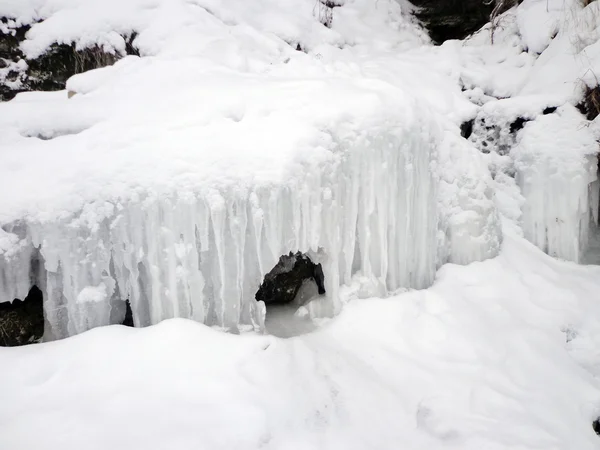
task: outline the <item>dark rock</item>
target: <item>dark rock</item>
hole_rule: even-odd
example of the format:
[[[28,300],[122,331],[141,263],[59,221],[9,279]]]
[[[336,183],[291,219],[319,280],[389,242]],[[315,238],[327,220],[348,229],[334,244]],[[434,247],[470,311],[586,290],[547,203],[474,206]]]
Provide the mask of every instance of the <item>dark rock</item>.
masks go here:
[[[593,428],[596,433],[596,434],[600,436],[600,417],[593,422]]]
[[[523,128],[526,122],[530,121],[530,119],[524,118],[522,117],[518,117],[515,121],[510,124],[510,131],[511,133],[515,133]]]
[[[481,0],[413,0],[412,3],[420,8],[416,15],[419,20],[421,20],[429,32],[430,37],[435,43],[440,44],[449,39],[463,39],[479,29],[488,22],[492,9],[491,5],[487,5]]]
[[[474,118],[469,121],[463,122],[460,127],[461,132],[461,136],[467,139],[470,137],[473,131],[474,122]]]
[[[132,312],[131,305],[129,300],[126,300],[126,311],[124,321],[123,319],[122,325],[130,327],[134,327],[133,315]]]
[[[594,120],[600,113],[600,86],[597,86],[593,88],[586,88],[582,102],[576,105],[580,112],[585,115],[588,120]]]
[[[494,8],[493,2],[487,2],[483,0],[412,0],[411,3],[420,8],[416,14],[417,18],[422,21],[429,32],[430,37],[435,43],[440,44],[449,39],[463,39],[477,31],[490,21],[490,16]],[[505,2],[505,6],[499,10],[500,14],[512,6],[517,3],[517,0],[509,0]]]
[[[39,341],[42,337],[44,332],[43,293],[35,286],[33,286],[26,297],[23,301],[16,299],[12,302],[6,302],[0,303],[0,346],[19,346]]]
[[[10,87],[0,83],[0,101],[7,101],[13,98],[20,92],[33,91],[55,91],[65,89],[67,79],[78,73],[114,64],[122,55],[107,53],[101,48],[97,46],[77,51],[75,44],[54,44],[41,56],[33,60],[27,60],[27,71],[20,73],[12,73],[9,81],[21,80],[18,88]],[[0,58],[4,59],[3,63],[7,65],[7,61],[16,62],[25,58],[19,47],[31,26],[22,26],[13,29],[8,33],[0,33]],[[134,40],[138,34],[134,33],[124,37],[126,45],[126,55],[140,55],[134,44]],[[0,18],[0,22],[7,24],[6,18]]]
[[[557,111],[557,107],[547,107],[543,110],[542,114],[545,115],[551,114]]]
[[[324,276],[321,264],[314,264],[308,256],[300,252],[294,253],[290,252],[287,256],[281,256],[277,264],[265,277],[255,297],[257,301],[264,301],[266,305],[273,304],[284,304],[293,302],[302,285],[305,280],[314,280],[318,288],[319,295],[325,294],[324,280]]]

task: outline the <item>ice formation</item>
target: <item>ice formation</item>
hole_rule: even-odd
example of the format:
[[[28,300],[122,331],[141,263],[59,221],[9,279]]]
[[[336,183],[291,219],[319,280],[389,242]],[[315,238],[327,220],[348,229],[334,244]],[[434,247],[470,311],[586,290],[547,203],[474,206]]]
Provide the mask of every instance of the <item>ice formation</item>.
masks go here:
[[[256,147],[256,134],[249,135],[238,152],[231,154],[247,172],[235,171],[235,162],[211,150],[197,164],[221,162],[214,178],[194,187],[152,194],[153,188],[134,195],[123,190],[119,198],[85,202],[82,208],[64,215],[33,214],[4,226],[6,249],[0,263],[2,300],[22,297],[34,281],[46,292],[45,305],[49,337],[60,338],[115,321],[110,312],[126,299],[130,299],[135,323],[144,326],[172,317],[184,317],[233,330],[245,327],[263,328],[264,307],[253,299],[263,276],[272,269],[281,255],[293,251],[310,252],[324,267],[327,298],[307,305],[312,316],[333,315],[341,309],[338,288],[359,273],[381,294],[403,287],[429,287],[440,264],[447,261],[465,263],[493,256],[498,251],[499,231],[491,193],[485,177],[487,172],[476,150],[458,136],[441,132],[439,125],[428,118],[430,111],[410,100],[405,111],[389,109],[398,99],[377,100],[370,107],[358,97],[356,103],[345,105],[355,118],[350,123],[341,118],[332,130],[316,132],[315,153],[279,140],[276,149],[290,148],[290,160],[274,161],[274,168],[259,160],[269,177],[254,168],[252,158],[270,150],[262,147],[256,155],[243,149]],[[119,188],[118,160],[106,173]],[[81,140],[90,130],[77,135],[45,141],[49,146],[67,139]],[[235,120],[231,137],[243,130]],[[467,147],[449,145],[453,138]],[[164,170],[167,161],[155,160]],[[146,159],[153,154],[142,148]],[[327,100],[324,91],[315,96]],[[134,176],[134,168],[123,176]],[[160,170],[154,175],[166,178]],[[272,176],[278,165],[279,176]]]
[[[525,237],[550,255],[580,263],[591,230],[598,217],[598,120],[586,121],[573,105],[581,104],[585,90],[598,85],[597,74],[600,70],[600,44],[598,31],[600,4],[594,1],[586,5],[572,0],[526,0],[502,16],[496,37],[502,45],[490,46],[489,25],[467,41],[460,52],[464,59],[461,76],[468,97],[480,107],[474,122],[473,132],[469,139],[486,155],[495,181],[499,208]]]
[[[511,211],[514,207],[502,210],[505,216],[517,221],[525,237],[548,254],[579,263],[587,244],[591,226],[598,221],[598,145],[596,139],[596,126],[585,123],[585,119],[571,104],[558,108],[545,108],[547,114],[543,114],[541,106],[534,103],[543,99],[517,98],[487,103],[482,107],[476,119],[471,141],[484,153],[489,154],[488,160],[492,174],[506,189],[513,185],[520,191],[512,199],[518,203],[518,213]]]
[[[566,105],[553,114],[541,117],[525,126],[517,145],[512,151],[515,162],[516,179],[526,200],[523,209],[522,227],[526,238],[550,255],[569,260],[579,262],[587,244],[590,224],[598,219],[598,185],[597,181],[598,161],[598,146],[595,135],[585,125],[582,117],[572,106]]]
[[[144,326],[172,317],[185,317],[233,331],[264,328],[264,305],[253,300],[261,281],[282,255],[301,250],[323,266],[327,296],[306,306],[312,317],[337,314],[343,302],[338,289],[359,276],[369,287],[363,295],[384,294],[402,288],[423,288],[431,285],[438,267],[445,262],[466,263],[495,256],[499,250],[500,232],[489,172],[475,148],[461,137],[451,118],[469,104],[460,95],[460,89],[437,70],[423,75],[432,84],[447,86],[443,103],[417,75],[430,63],[414,57],[398,58],[398,50],[427,41],[402,13],[403,3],[359,1],[345,3],[330,30],[320,23],[312,1],[284,3],[264,0],[261,8],[276,15],[266,19],[245,3],[157,2],[129,0],[125,9],[106,4],[91,12],[89,3],[73,0],[69,10],[50,0],[39,13],[44,21],[33,26],[22,49],[34,56],[54,41],[119,48],[119,36],[105,33],[105,21],[123,34],[139,31],[136,42],[144,58],[126,57],[112,66],[75,76],[66,84],[72,98],[63,93],[25,93],[0,107],[0,144],[6,164],[0,191],[0,302],[23,297],[34,282],[45,292],[46,339],[60,338],[122,320],[123,300],[130,299],[135,325]],[[30,23],[38,13],[29,2],[0,6],[0,14],[22,17],[14,23]],[[68,15],[73,28],[60,27]],[[370,75],[357,77],[357,66]],[[147,13],[132,16],[140,7]]]
[[[194,195],[151,196],[124,203],[87,206],[79,215],[48,223],[22,221],[6,229],[21,237],[21,249],[12,255],[6,254],[1,266],[3,299],[22,298],[30,286],[33,247],[39,247],[45,276],[33,278],[46,290],[45,309],[52,336],[58,338],[78,333],[93,327],[110,323],[111,302],[130,298],[135,324],[148,325],[170,317],[189,317],[208,324],[234,329],[240,324],[261,328],[263,312],[253,298],[262,277],[274,266],[280,255],[295,250],[321,252],[326,255],[323,261],[330,300],[327,304],[311,304],[313,314],[331,314],[339,309],[336,294],[339,284],[348,282],[355,271],[378,280],[384,291],[402,286],[425,287],[431,283],[436,269],[436,185],[429,167],[433,157],[433,140],[417,123],[399,132],[392,127],[375,135],[354,136],[338,143],[338,151],[330,153],[337,161],[326,172],[309,165],[298,178],[285,185],[220,192],[216,189]],[[86,215],[100,212],[105,216],[91,221]],[[82,301],[85,292],[92,294],[93,301]]]

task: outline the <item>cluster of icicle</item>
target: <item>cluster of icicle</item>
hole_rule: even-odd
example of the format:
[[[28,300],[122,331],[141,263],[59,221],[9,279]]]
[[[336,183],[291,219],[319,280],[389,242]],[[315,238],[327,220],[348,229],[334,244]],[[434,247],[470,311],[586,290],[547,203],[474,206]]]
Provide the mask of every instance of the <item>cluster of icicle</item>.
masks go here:
[[[559,108],[547,108],[552,113],[528,112],[520,127],[513,127],[517,119],[501,109],[482,108],[476,119],[471,140],[482,153],[490,153],[491,172],[503,172],[514,179],[514,183],[522,197],[521,213],[519,223],[525,238],[551,256],[580,263],[587,247],[591,226],[598,223],[599,197],[598,166],[598,148],[594,129],[587,124],[584,117],[572,106],[566,105]],[[504,103],[510,105],[509,100]]]
[[[441,182],[432,167],[437,159],[437,136],[416,123],[414,127],[339,141],[336,168],[325,173],[313,164],[282,185],[250,189],[215,190],[167,196],[153,196],[125,203],[109,202],[88,206],[76,216],[50,223],[20,222],[4,229],[19,238],[20,245],[0,258],[0,302],[24,297],[33,282],[45,292],[46,339],[58,339],[122,320],[124,299],[130,299],[135,326],[146,326],[171,317],[183,317],[236,332],[245,329],[263,330],[265,307],[254,296],[265,274],[273,268],[281,255],[297,251],[305,252],[323,265],[327,296],[307,305],[312,316],[332,316],[342,307],[338,294],[340,286],[350,283],[354,274],[368,279],[381,295],[402,287],[423,288],[432,284],[438,265],[453,258],[442,248],[452,251],[440,218],[438,191]],[[469,231],[474,226],[466,224],[457,258],[464,263]],[[487,252],[475,248],[475,260],[494,255],[497,245]],[[486,242],[475,241],[473,247],[489,246]]]

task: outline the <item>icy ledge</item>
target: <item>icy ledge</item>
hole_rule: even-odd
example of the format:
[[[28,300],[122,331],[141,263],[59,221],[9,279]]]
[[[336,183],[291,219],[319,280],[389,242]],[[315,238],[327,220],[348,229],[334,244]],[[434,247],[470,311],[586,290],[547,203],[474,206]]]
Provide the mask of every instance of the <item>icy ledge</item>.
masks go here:
[[[515,160],[516,180],[525,199],[523,207],[522,226],[525,237],[549,255],[576,262],[580,262],[586,247],[591,223],[598,221],[599,191],[597,178],[598,164],[598,144],[596,138],[595,124],[588,125],[572,105],[564,105],[554,114],[539,117],[534,121],[527,124],[520,135],[517,145],[509,154]]]
[[[330,84],[293,84],[295,92],[304,87],[304,92],[291,97],[287,83],[243,90],[240,83],[226,85],[229,95],[220,102],[245,100],[252,105],[259,96],[267,113],[247,109],[243,117],[222,118],[209,110],[202,112],[212,119],[201,123],[198,109],[189,107],[189,128],[182,127],[188,111],[153,110],[153,114],[163,114],[161,127],[148,128],[144,116],[110,116],[110,121],[75,134],[44,141],[12,136],[11,146],[33,164],[26,166],[31,180],[48,171],[57,174],[44,185],[29,186],[22,200],[6,197],[8,218],[17,207],[30,212],[43,203],[44,212],[23,214],[21,219],[5,221],[0,239],[0,302],[24,297],[33,282],[45,292],[46,340],[67,337],[98,326],[120,322],[125,298],[130,300],[136,326],[153,324],[172,317],[182,317],[233,331],[264,328],[264,305],[253,298],[264,275],[272,269],[281,255],[293,251],[306,252],[323,265],[327,295],[307,305],[312,317],[336,315],[343,304],[337,291],[357,274],[370,286],[365,295],[384,295],[401,287],[424,288],[432,284],[437,267],[446,262],[466,263],[494,256],[499,248],[499,228],[488,171],[476,149],[453,132],[443,131],[443,122],[428,109],[397,90],[386,89],[380,94],[334,82]],[[73,198],[91,198],[68,214],[56,213]],[[84,96],[79,103],[57,100],[47,106],[59,111],[63,104],[75,107],[88,101]],[[135,124],[144,124],[145,138],[140,141]],[[198,104],[187,95],[186,104]],[[100,148],[105,159],[97,160]],[[122,142],[130,142],[123,152]]]

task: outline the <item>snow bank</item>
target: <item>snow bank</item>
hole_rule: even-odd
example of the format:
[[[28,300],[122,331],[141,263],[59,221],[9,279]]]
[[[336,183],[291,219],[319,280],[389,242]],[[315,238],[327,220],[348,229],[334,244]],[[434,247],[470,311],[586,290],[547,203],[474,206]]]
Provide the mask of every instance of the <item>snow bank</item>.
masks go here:
[[[519,448],[525,450],[545,448],[592,450],[598,448],[598,440],[591,423],[600,413],[599,357],[600,313],[597,297],[600,277],[599,267],[581,267],[553,260],[524,240],[508,236],[498,258],[466,267],[447,265],[439,272],[436,284],[429,290],[402,294],[394,298],[352,302],[330,325],[310,334],[287,340],[266,336],[231,336],[189,321],[173,320],[142,330],[117,326],[100,328],[66,340],[17,349],[0,349],[0,441],[1,446],[12,450],[47,449],[162,449],[166,448],[255,449],[315,448],[330,449],[397,448],[399,442],[410,449],[435,450],[458,448],[469,450]]]
[[[5,2],[0,6],[0,16],[12,19],[9,25],[15,27],[26,24],[33,24],[21,48],[28,59],[42,55],[53,43],[74,43],[77,49],[98,46],[111,53],[125,54],[125,37],[137,33],[135,44],[143,56],[154,55],[175,58],[195,56],[240,70],[261,70],[273,60],[281,61],[293,53],[298,45],[302,50],[311,50],[320,45],[350,46],[366,49],[390,49],[415,45],[429,41],[426,35],[407,14],[411,7],[408,3],[391,0],[378,1],[375,8],[372,0],[359,0],[339,2],[340,7],[332,9],[312,0],[258,0],[249,4],[244,0],[108,0],[101,2],[82,0],[20,0]],[[322,25],[331,14],[333,18],[329,28]]]
[[[591,131],[578,111],[570,105],[566,105],[553,114],[541,117],[526,125],[511,153],[514,159],[517,173],[517,181],[526,200],[523,210],[522,225],[526,238],[551,255],[574,261],[580,260],[588,240],[589,226],[592,220],[591,214],[592,204],[590,196],[591,184],[597,180],[598,162],[598,145],[595,134]]]

